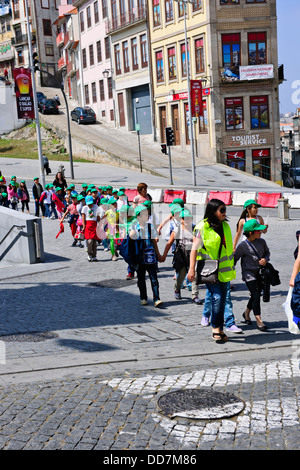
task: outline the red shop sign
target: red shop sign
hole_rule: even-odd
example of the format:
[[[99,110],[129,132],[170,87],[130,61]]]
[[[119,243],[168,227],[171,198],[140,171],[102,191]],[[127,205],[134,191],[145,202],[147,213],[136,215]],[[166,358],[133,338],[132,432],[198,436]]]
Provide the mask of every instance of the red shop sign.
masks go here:
[[[270,149],[264,149],[260,150],[254,150],[252,151],[252,155],[254,158],[265,157],[270,157]]]
[[[227,158],[230,159],[245,159],[245,152],[243,151],[237,151],[235,152],[227,152]]]

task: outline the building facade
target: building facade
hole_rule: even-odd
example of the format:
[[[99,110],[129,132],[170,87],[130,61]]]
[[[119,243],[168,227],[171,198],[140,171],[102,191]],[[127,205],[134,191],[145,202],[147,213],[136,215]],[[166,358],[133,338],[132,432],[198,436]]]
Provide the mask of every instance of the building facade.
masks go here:
[[[276,0],[195,0],[193,4],[170,0],[150,0],[148,6],[151,52],[156,134],[161,143],[165,141],[164,128],[170,126],[174,129],[175,144],[188,151],[190,147],[187,72],[191,80],[200,80],[203,88],[203,114],[192,121],[195,141],[196,162],[220,162],[264,178],[276,181],[280,179],[281,169],[278,87],[283,78],[282,71],[278,66]],[[186,55],[188,59],[188,70],[186,63]],[[187,35],[187,52],[185,41]]]
[[[3,0],[0,4],[0,75],[4,76],[4,71],[7,70],[9,79],[13,78],[12,77],[12,71],[14,64],[14,51],[12,43],[12,39],[13,35],[11,21],[12,23],[11,9],[11,5],[9,0]]]

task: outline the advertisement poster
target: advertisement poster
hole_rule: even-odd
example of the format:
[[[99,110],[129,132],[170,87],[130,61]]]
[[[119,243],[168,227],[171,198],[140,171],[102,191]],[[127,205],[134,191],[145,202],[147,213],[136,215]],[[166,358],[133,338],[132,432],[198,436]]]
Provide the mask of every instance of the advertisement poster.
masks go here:
[[[190,81],[191,87],[191,108],[192,117],[196,117],[203,116],[203,112],[202,93],[202,84],[200,80],[192,80]]]
[[[15,83],[15,88],[17,107],[18,119],[34,119],[35,117],[33,97],[33,93],[31,79],[31,71],[29,68],[25,68],[21,67],[13,70],[13,75]]]

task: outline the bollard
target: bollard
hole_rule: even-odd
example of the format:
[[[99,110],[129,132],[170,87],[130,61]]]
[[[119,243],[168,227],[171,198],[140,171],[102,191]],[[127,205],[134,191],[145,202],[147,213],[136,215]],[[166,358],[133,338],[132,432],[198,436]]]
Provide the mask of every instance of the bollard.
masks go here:
[[[290,210],[289,200],[286,198],[279,198],[278,201],[278,218],[282,220],[289,220],[289,208]]]

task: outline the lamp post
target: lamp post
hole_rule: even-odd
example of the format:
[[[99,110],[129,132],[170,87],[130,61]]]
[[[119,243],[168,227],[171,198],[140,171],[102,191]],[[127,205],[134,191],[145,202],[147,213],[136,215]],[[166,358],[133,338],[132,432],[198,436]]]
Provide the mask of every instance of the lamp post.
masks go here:
[[[40,175],[41,181],[43,188],[45,185],[45,181],[44,164],[43,157],[41,136],[40,129],[40,124],[38,111],[38,107],[36,87],[34,68],[33,59],[33,50],[32,45],[31,32],[29,18],[28,5],[27,0],[24,3],[25,7],[26,21],[27,29],[27,33],[29,53],[29,60],[31,72],[32,79],[33,99],[35,111],[35,116],[37,137],[38,151],[40,170]]]
[[[193,185],[196,186],[196,179],[195,162],[194,147],[193,128],[191,99],[190,80],[189,64],[188,55],[187,29],[186,22],[186,7],[187,3],[195,3],[191,0],[180,0],[184,5],[184,21],[185,43],[185,56],[186,70],[187,78],[188,96],[189,118],[190,143],[191,149],[191,157],[192,171]]]

